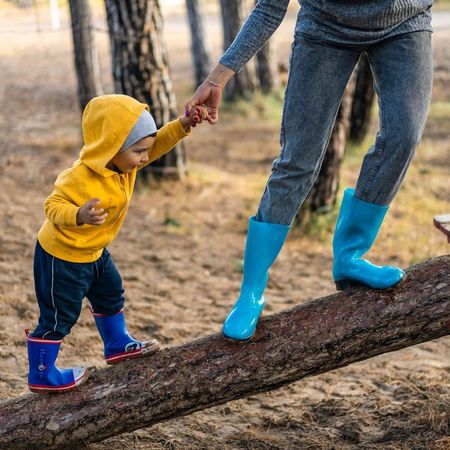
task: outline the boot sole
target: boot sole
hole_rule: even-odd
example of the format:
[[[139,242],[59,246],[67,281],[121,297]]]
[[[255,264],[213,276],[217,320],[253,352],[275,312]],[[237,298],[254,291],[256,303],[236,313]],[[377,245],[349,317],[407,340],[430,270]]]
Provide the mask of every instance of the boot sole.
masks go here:
[[[115,359],[104,359],[108,365],[113,365],[129,359],[135,359],[145,357],[151,355],[155,353],[161,349],[160,343],[156,340],[144,341],[144,347],[136,352],[131,352],[120,354],[116,356],[110,357]]]
[[[41,394],[59,394],[75,390],[81,385],[85,383],[89,376],[89,372],[90,371],[86,370],[82,377],[81,377],[73,383],[68,386],[62,387],[51,387],[47,386],[43,387],[32,386],[28,386],[30,391],[34,393]]]
[[[377,290],[385,290],[390,289],[396,287],[404,283],[404,282],[407,277],[405,274],[397,283],[391,286],[384,288],[373,288],[370,286],[364,283],[351,279],[345,279],[337,281],[335,281],[336,289],[338,291],[340,291],[348,289],[355,287],[364,287]]]
[[[255,334],[255,332],[249,337],[245,339],[238,339],[228,336],[221,330],[222,337],[226,340],[230,342],[238,343],[242,343],[243,344],[248,342],[252,340]]]

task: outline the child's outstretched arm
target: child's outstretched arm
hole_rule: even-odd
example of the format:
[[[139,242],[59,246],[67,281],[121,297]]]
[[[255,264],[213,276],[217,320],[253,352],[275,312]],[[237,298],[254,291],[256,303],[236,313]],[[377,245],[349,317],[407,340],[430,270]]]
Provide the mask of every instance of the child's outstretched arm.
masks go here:
[[[207,108],[203,105],[198,105],[193,107],[190,111],[186,112],[184,116],[180,118],[180,122],[185,130],[188,131],[190,127],[196,127],[196,125],[203,122],[207,117]]]
[[[207,116],[206,108],[200,105],[193,108],[188,116],[186,113],[186,115],[168,123],[157,131],[155,143],[152,148],[148,150],[149,161],[138,168],[138,170],[159,158],[166,153],[167,153],[176,146],[178,142],[191,133],[191,128],[202,122]]]

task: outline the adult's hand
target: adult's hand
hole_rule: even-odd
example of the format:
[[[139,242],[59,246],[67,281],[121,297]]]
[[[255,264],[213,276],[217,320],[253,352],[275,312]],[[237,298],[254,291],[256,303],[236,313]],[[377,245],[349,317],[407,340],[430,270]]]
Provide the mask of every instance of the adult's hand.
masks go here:
[[[218,119],[218,111],[222,95],[223,89],[229,80],[235,75],[234,71],[219,63],[215,66],[206,79],[198,88],[193,96],[185,105],[185,111],[188,115],[192,108],[198,105],[204,105],[207,110],[207,115],[206,120],[211,124],[217,123]]]
[[[206,106],[207,113],[206,120],[211,124],[217,123],[219,106],[221,99],[223,88],[219,85],[205,80],[198,88],[193,96],[185,105],[185,112],[187,116],[189,113],[195,106],[202,105]]]

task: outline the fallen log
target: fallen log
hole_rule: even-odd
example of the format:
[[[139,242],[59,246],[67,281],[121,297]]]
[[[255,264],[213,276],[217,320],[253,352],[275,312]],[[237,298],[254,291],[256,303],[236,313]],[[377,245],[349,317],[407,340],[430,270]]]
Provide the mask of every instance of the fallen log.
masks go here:
[[[432,259],[407,270],[407,280],[397,288],[381,291],[359,288],[349,289],[267,317],[262,320],[252,341],[243,345],[228,341],[218,334],[207,336],[181,346],[169,348],[147,358],[126,362],[94,372],[87,383],[76,391],[58,395],[26,395],[3,402],[0,406],[0,449],[73,449],[114,436],[260,392],[271,390],[292,382],[375,356],[450,334],[450,255]]]

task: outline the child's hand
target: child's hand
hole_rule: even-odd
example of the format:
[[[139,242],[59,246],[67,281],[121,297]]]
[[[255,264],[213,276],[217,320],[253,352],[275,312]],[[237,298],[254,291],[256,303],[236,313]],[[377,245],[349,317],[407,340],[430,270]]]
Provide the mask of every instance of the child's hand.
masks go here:
[[[207,117],[207,108],[203,105],[196,105],[191,110],[182,117],[180,119],[182,125],[186,132],[190,127],[194,127],[198,124],[203,122]]]
[[[100,199],[94,198],[89,201],[79,208],[76,218],[77,222],[77,225],[89,224],[94,225],[100,225],[104,223],[107,215],[107,213],[104,213],[104,209],[95,209],[95,206],[100,203]]]

